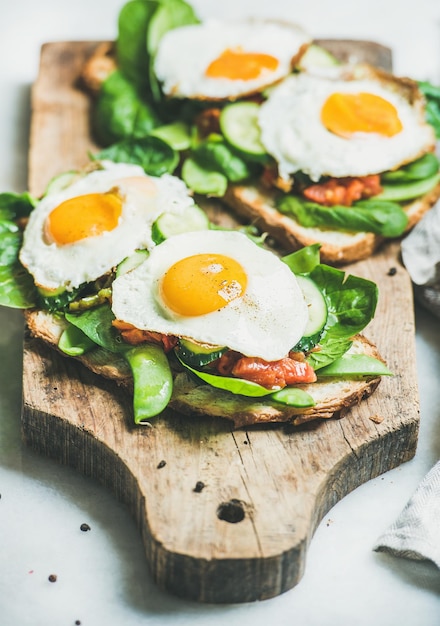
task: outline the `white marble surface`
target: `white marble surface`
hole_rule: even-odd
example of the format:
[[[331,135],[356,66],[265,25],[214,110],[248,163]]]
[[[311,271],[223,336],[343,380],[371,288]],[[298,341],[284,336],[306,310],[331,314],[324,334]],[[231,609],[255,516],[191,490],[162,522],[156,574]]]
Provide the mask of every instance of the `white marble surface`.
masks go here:
[[[228,624],[233,626],[245,623],[312,626],[395,626],[434,626],[440,623],[440,572],[431,564],[415,563],[375,553],[372,548],[379,535],[393,521],[427,471],[440,456],[440,405],[439,401],[440,345],[439,324],[429,313],[416,309],[417,356],[421,402],[421,424],[419,444],[415,459],[362,486],[338,503],[322,521],[310,546],[305,575],[298,586],[279,597],[260,603],[229,606],[207,606],[183,601],[158,590],[152,582],[137,529],[125,509],[106,489],[66,468],[41,457],[22,445],[20,438],[21,362],[22,322],[20,313],[0,308],[0,625],[5,626],[73,626],[78,619],[83,626]],[[114,38],[121,0],[10,0],[2,0],[0,26],[0,191],[25,190],[29,121],[29,88],[37,73],[40,44],[46,41]],[[371,0],[359,3],[354,0],[309,0],[308,4],[290,1],[194,0],[200,15],[241,15],[257,13],[295,19],[315,35],[373,39],[393,48],[396,72],[440,82],[440,3],[436,0],[419,0],[415,4],[394,0]],[[80,532],[82,522],[90,524],[91,532]],[[56,583],[48,582],[49,574],[58,576]]]

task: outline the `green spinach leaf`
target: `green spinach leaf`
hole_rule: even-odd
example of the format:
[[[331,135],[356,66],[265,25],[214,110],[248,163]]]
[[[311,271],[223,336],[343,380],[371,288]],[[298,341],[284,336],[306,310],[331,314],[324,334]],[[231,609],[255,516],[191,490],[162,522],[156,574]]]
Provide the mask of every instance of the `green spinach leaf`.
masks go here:
[[[27,192],[25,192],[20,194],[11,192],[0,193],[0,220],[12,220],[28,216],[37,203],[39,201]]]
[[[35,304],[37,297],[35,286],[31,275],[18,262],[10,265],[0,267],[0,305],[12,308],[17,308],[21,309],[32,308]]]
[[[22,242],[22,233],[14,220],[28,216],[37,201],[30,194],[2,193],[0,197],[0,305],[15,308],[25,309],[34,306],[37,298],[37,292],[31,276],[19,261],[19,252]]]
[[[92,127],[97,140],[102,146],[108,146],[125,138],[137,138],[146,136],[156,127],[162,124],[153,106],[143,99],[138,89],[116,69],[104,82],[93,111]]]
[[[139,138],[127,138],[116,143],[106,148],[93,156],[98,160],[110,160],[114,162],[134,163],[142,166],[145,172],[152,176],[159,176],[165,173],[173,173],[179,161],[179,155],[170,145],[158,137],[152,136],[147,136]]]
[[[234,152],[219,135],[212,135],[194,148],[192,156],[201,167],[221,173],[231,182],[235,182],[242,181],[250,177],[254,171],[253,167]]]
[[[376,284],[369,280],[349,274],[348,276],[341,270],[320,263],[309,274],[321,290],[326,300],[328,311],[328,317],[320,343],[320,350],[309,354],[308,360],[315,370],[327,365],[343,355],[349,348],[352,342],[351,338],[362,331],[374,317],[378,298],[378,289]]]
[[[254,382],[243,379],[223,376],[197,370],[191,367],[179,358],[180,363],[187,369],[199,378],[214,387],[228,391],[235,394],[251,397],[261,397],[269,395],[274,392]]]
[[[284,195],[278,200],[277,207],[282,213],[292,217],[305,227],[314,227],[329,228],[349,232],[370,232],[387,237],[398,237],[403,233],[408,222],[408,217],[398,203],[371,199],[357,202],[351,207],[340,206],[326,207],[312,202],[306,201],[292,195]]]
[[[92,309],[88,309],[79,314],[66,313],[65,317],[67,321],[79,329],[96,344],[109,351],[115,353],[119,353],[128,350],[131,346],[123,342],[118,331],[112,326],[112,322],[115,318],[109,304],[105,304]]]
[[[127,79],[143,91],[149,88],[149,56],[147,50],[147,35],[150,22],[152,17],[160,4],[160,0],[130,0],[121,9],[118,20],[118,34],[116,44],[116,51],[119,68]]]
[[[309,274],[316,266],[320,264],[320,257],[319,250],[321,244],[317,243],[303,248],[281,258],[289,267],[294,274]]]
[[[440,87],[433,84],[428,81],[419,81],[418,84],[419,88],[426,98],[426,105],[425,110],[426,120],[434,129],[436,137],[440,139]]]

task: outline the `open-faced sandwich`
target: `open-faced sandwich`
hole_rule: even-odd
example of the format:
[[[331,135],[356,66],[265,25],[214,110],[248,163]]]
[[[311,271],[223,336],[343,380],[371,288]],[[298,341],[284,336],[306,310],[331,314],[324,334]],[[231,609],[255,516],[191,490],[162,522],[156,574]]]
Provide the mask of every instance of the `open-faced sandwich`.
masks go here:
[[[399,237],[408,231],[440,196],[440,165],[434,153],[436,134],[426,119],[425,98],[416,81],[395,76],[366,64],[346,65],[312,42],[312,38],[296,24],[258,19],[224,23],[218,20],[200,21],[188,4],[181,0],[163,3],[130,1],[121,10],[117,42],[109,48],[99,49],[84,69],[83,78],[97,96],[93,128],[98,141],[109,146],[108,157],[115,159],[121,147],[125,158],[142,136],[155,135],[181,153],[176,171],[191,189],[202,196],[219,196],[247,220],[274,236],[289,251],[318,242],[321,246],[321,260],[334,264],[352,262],[370,256],[383,240]]]
[[[433,128],[425,121],[424,99],[415,82],[397,78],[367,65],[358,65],[354,67],[340,66],[324,73],[302,72],[291,76],[271,92],[261,105],[256,105],[255,115],[260,132],[258,139],[262,158],[268,154],[272,157],[256,181],[227,186],[226,199],[234,208],[272,234],[286,246],[296,248],[319,241],[323,258],[332,263],[346,263],[369,257],[384,239],[399,237],[413,227],[440,196],[439,162],[435,154],[435,136]],[[225,107],[219,119],[233,117],[236,104]]]
[[[281,258],[245,233],[211,227],[181,181],[171,176],[150,177],[137,165],[96,161],[88,171],[63,176],[53,183],[39,201],[27,195],[2,194],[0,304],[24,308],[29,331],[68,357],[79,359],[85,366],[125,387],[133,398],[134,421],[142,424],[169,408],[183,413],[228,418],[237,426],[286,421],[296,423],[339,415],[374,391],[383,375],[390,374],[375,346],[361,334],[373,317],[377,301],[377,286],[372,282],[320,263],[318,244]],[[174,222],[179,215],[180,233],[171,235],[160,223]]]

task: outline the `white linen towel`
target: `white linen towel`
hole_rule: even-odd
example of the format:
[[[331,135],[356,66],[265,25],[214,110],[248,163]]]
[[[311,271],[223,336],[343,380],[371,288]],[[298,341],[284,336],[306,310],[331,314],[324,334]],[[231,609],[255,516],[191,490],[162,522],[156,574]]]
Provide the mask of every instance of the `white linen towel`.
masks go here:
[[[427,474],[396,520],[379,539],[373,550],[388,552],[396,556],[419,560],[430,560],[440,568],[440,460]],[[415,298],[426,308],[440,319],[440,202],[437,203],[402,242],[402,260],[413,282]]]
[[[440,318],[440,201],[430,210],[403,241],[401,247],[403,262],[414,284],[414,294],[417,300],[434,314]]]
[[[379,552],[387,552],[396,556],[419,560],[430,560],[440,568],[440,460],[428,473],[422,481],[396,520],[379,539],[374,549]]]

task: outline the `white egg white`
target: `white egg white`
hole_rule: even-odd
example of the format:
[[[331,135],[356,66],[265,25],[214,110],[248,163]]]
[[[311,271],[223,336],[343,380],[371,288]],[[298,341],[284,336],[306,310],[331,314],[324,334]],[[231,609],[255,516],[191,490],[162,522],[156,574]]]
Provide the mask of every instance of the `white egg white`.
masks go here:
[[[113,284],[112,308],[117,319],[127,322],[138,328],[191,339],[203,343],[225,346],[249,356],[259,357],[271,361],[283,358],[302,336],[308,319],[307,306],[294,274],[275,254],[261,248],[240,232],[226,231],[208,231],[202,234],[195,232],[178,235],[158,245],[140,266],[116,279]],[[216,253],[232,257],[246,270],[248,282],[246,291],[243,296],[230,302],[223,308],[208,314],[191,317],[179,316],[168,309],[161,299],[160,282],[166,271],[175,263],[185,257],[204,253]]]
[[[200,24],[188,25],[168,31],[161,40],[155,61],[154,69],[165,94],[180,98],[211,99],[234,99],[243,95],[256,92],[280,80],[291,72],[293,60],[299,59],[312,40],[298,25],[266,20],[224,21],[212,19]],[[237,49],[249,52],[269,54],[278,59],[279,64],[276,70],[263,72],[258,78],[247,80],[233,80],[225,78],[211,78],[205,75],[206,68],[227,49]]]
[[[32,212],[24,233],[23,243],[20,253],[20,261],[33,276],[36,285],[49,291],[61,289],[72,289],[84,283],[95,280],[109,271],[125,258],[139,248],[152,249],[151,225],[164,210],[178,213],[194,203],[184,183],[176,177],[166,174],[160,177],[148,177],[140,166],[129,164],[102,162],[102,168],[96,169],[80,177],[68,187],[60,191],[44,196]],[[52,210],[65,200],[90,193],[104,193],[117,186],[123,203],[122,213],[116,228],[101,235],[83,239],[73,243],[62,245],[52,242],[48,242],[45,236],[45,222]],[[146,194],[126,180],[132,177],[149,178],[153,192]]]
[[[411,103],[396,89],[395,82],[368,78],[344,80],[340,69],[338,75],[331,74],[319,76],[303,72],[289,77],[272,90],[266,102],[261,106],[259,118],[262,142],[268,152],[276,159],[280,176],[285,179],[299,171],[306,173],[316,182],[321,176],[344,177],[364,176],[394,169],[419,157],[435,144],[433,129],[426,122],[418,104]],[[334,92],[345,93],[367,92],[380,96],[391,103],[396,109],[403,128],[399,133],[391,137],[382,136],[377,133],[357,133],[349,138],[343,138],[326,129],[321,120],[321,110],[327,98]]]

